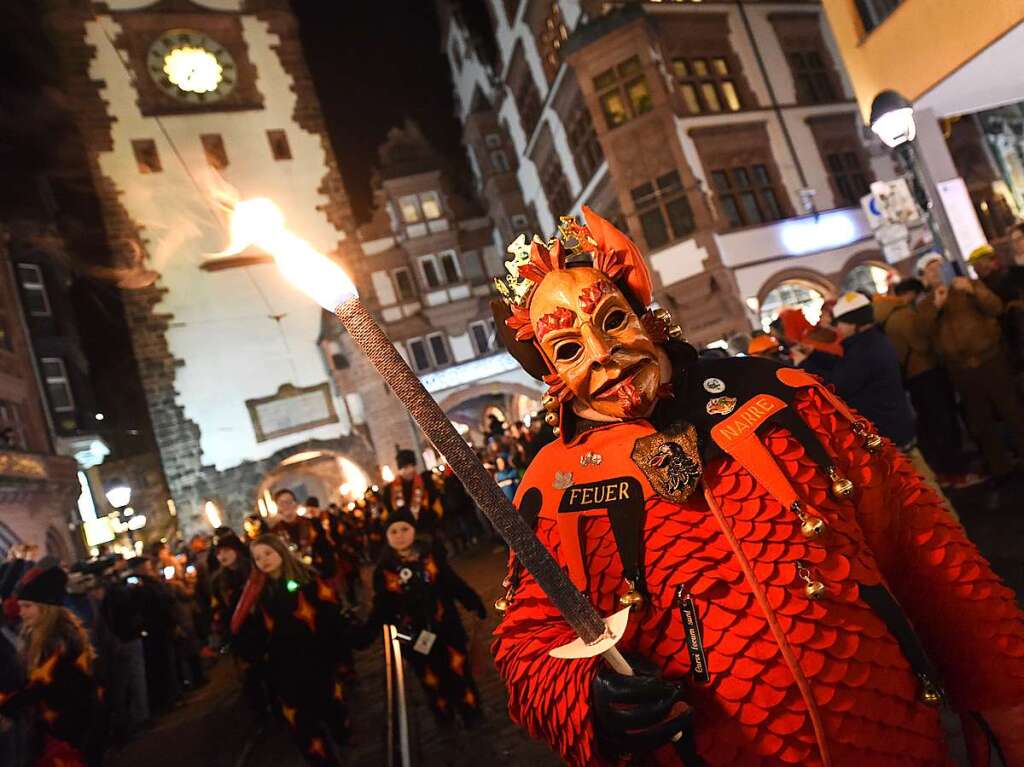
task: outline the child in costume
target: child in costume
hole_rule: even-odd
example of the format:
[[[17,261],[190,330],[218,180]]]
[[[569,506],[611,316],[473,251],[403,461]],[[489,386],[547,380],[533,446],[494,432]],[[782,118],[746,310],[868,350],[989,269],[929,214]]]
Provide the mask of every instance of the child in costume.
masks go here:
[[[346,742],[348,735],[348,719],[343,680],[351,641],[351,627],[342,612],[338,598],[331,586],[299,560],[279,535],[270,532],[254,540],[250,546],[254,567],[230,622],[236,649],[248,661],[262,664],[267,682],[296,743],[310,765],[339,765],[335,750]]]
[[[479,695],[469,662],[468,639],[456,606],[457,601],[484,619],[486,612],[480,597],[449,565],[442,549],[416,540],[417,523],[409,509],[399,509],[388,514],[384,522],[387,546],[374,572],[374,603],[366,630],[367,640],[372,641],[383,624],[394,624],[401,635],[409,638],[409,646],[403,656],[408,659],[421,683],[434,714],[441,722],[451,722],[457,710],[466,726],[475,726],[481,719]]]
[[[625,758],[652,764],[763,765],[947,764],[947,748],[939,713],[943,704],[959,713],[973,763],[983,765],[997,746],[1008,764],[1024,764],[1024,617],[1007,589],[899,450],[813,376],[762,358],[699,360],[664,310],[651,310],[652,282],[643,257],[628,237],[584,206],[586,227],[567,221],[560,241],[513,244],[510,277],[493,309],[506,346],[530,374],[549,384],[546,419],[560,434],[533,460],[517,492],[516,505],[547,548],[604,616],[630,606],[629,627],[617,647],[635,664],[636,676],[619,675],[598,658],[558,660],[548,653],[575,636],[529,574],[512,561],[493,653],[508,687],[510,715],[575,765],[614,764]]]

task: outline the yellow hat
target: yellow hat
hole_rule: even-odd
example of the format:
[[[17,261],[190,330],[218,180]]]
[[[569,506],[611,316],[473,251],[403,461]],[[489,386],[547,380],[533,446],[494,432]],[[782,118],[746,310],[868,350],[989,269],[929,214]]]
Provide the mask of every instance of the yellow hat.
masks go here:
[[[975,248],[970,254],[968,258],[968,261],[973,264],[982,258],[988,256],[995,256],[994,248],[990,244],[986,243]]]

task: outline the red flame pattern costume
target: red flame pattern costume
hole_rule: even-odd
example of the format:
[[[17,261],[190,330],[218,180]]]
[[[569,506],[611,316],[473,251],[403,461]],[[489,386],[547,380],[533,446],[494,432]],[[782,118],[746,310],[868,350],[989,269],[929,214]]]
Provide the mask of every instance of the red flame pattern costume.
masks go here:
[[[869,433],[870,427],[814,378],[766,360],[685,361],[676,350],[669,393],[648,416],[597,423],[574,421],[567,396],[557,401],[563,434],[532,462],[517,493],[516,508],[534,524],[538,537],[604,616],[616,612],[626,591],[644,592],[618,649],[653,661],[665,679],[685,681],[696,754],[708,765],[948,765],[939,705],[940,690],[961,719],[973,765],[987,765],[990,746],[1001,750],[1008,764],[1024,764],[1024,618],[1013,596],[899,450]],[[560,660],[548,654],[576,637],[534,581],[512,561],[508,610],[496,632],[494,658],[508,687],[510,716],[576,766],[608,763],[596,736],[590,689],[602,659]],[[644,306],[649,300],[649,278],[633,243],[586,209],[591,245],[604,252],[624,253],[634,285],[647,279],[648,292],[616,284]],[[523,327],[524,306],[495,315],[513,318],[503,340],[531,373],[552,378],[553,366]],[[648,756],[656,764],[680,764],[679,752],[668,744]],[[682,603],[694,612],[702,647],[694,654]],[[704,464],[700,480],[688,486],[687,466]],[[686,423],[691,442],[675,438]]]

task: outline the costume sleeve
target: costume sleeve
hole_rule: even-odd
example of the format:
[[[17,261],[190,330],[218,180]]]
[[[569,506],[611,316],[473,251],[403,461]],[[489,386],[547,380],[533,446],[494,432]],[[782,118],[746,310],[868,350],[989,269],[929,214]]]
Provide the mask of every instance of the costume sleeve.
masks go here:
[[[492,648],[498,670],[506,683],[510,716],[534,737],[548,743],[571,765],[597,765],[603,763],[596,752],[590,714],[590,689],[600,659],[562,660],[550,657],[549,651],[572,641],[575,635],[528,572],[523,576],[509,608],[495,633],[496,640]],[[537,536],[559,561],[554,522],[540,518],[537,530]]]
[[[915,471],[906,456],[886,440],[880,453],[872,454],[862,446],[862,439],[819,391],[811,390],[808,395],[799,395],[797,406],[856,486],[857,518],[883,575],[910,620],[941,677],[941,682],[958,709],[979,712],[1002,710],[1024,702],[1024,616],[1016,605],[1014,594],[1001,581],[940,500]]]

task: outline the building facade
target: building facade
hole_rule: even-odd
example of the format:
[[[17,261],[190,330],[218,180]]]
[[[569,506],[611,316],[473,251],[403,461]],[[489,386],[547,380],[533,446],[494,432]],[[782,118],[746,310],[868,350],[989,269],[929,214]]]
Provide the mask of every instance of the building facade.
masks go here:
[[[290,227],[322,251],[350,264],[359,259],[349,208],[289,7],[285,0],[108,0],[104,2],[49,0],[47,22],[61,54],[68,101],[82,135],[110,246],[119,261],[112,265],[123,300],[164,473],[184,533],[210,527],[203,508],[212,500],[236,526],[242,515],[255,508],[262,478],[284,460],[315,447],[346,455],[361,472],[369,471],[373,456],[364,439],[352,433],[351,418],[319,351],[322,309],[283,280],[267,255],[249,250],[233,258],[214,258],[228,243],[224,203],[234,197],[268,196],[278,202]]]
[[[456,194],[435,153],[414,124],[392,130],[380,150],[373,219],[358,231],[364,257],[358,264],[363,301],[373,310],[400,353],[468,439],[482,445],[489,415],[513,422],[538,411],[541,386],[523,372],[509,354],[496,345],[490,301],[492,278],[503,271],[504,248],[496,247],[492,221],[477,204]],[[379,465],[394,468],[395,448],[411,448],[422,456],[429,449],[406,411],[333,319],[325,324],[321,343],[340,390],[348,392],[349,411],[358,428],[373,442]],[[439,458],[428,453],[423,460],[428,465]]]
[[[14,545],[36,546],[32,559],[48,554],[70,563],[78,553],[69,536],[69,525],[74,519],[75,501],[81,491],[74,458],[57,454],[52,439],[47,404],[52,406],[55,394],[37,372],[35,360],[22,309],[31,311],[33,304],[22,305],[18,285],[26,276],[16,270],[11,260],[7,227],[0,227],[0,556],[5,556]]]
[[[999,248],[1008,250],[1007,231],[1024,210],[1024,74],[1018,62],[1024,42],[1024,5],[1016,0],[991,0],[982,5],[943,0],[822,0],[863,115],[867,120],[875,95],[884,90],[895,90],[913,104],[918,128],[918,155],[934,179],[950,198],[946,207],[957,217],[959,200],[970,200],[964,211],[973,209],[981,227],[969,222],[960,228],[972,228]]]
[[[578,212],[584,203],[626,228],[648,256],[656,282],[656,299],[677,317],[694,343],[713,343],[771,320],[782,305],[805,305],[812,319],[825,296],[851,286],[882,286],[890,273],[860,206],[872,180],[898,174],[888,154],[863,125],[852,89],[818,2],[620,2],[577,0],[488,0],[491,45],[484,44],[453,5],[443,6],[443,45],[449,56],[466,142],[481,193],[495,222],[495,246],[526,230],[550,237],[561,215]]]

